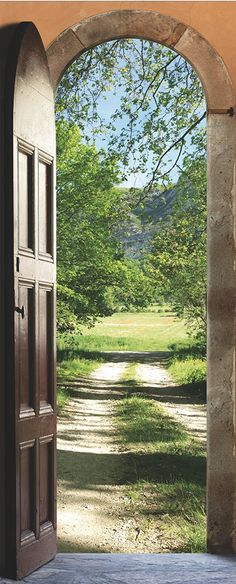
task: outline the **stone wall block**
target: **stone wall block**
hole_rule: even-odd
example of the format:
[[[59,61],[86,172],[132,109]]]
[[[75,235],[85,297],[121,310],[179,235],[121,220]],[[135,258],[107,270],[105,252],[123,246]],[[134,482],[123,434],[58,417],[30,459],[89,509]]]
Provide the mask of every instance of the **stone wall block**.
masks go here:
[[[236,486],[235,465],[235,447],[236,439],[235,416],[235,392],[236,388],[235,369],[236,291],[235,252],[235,168],[236,146],[236,125],[235,116],[211,114],[208,120],[208,279],[208,550],[214,552],[236,552],[234,537],[234,531],[236,522],[235,509]]]

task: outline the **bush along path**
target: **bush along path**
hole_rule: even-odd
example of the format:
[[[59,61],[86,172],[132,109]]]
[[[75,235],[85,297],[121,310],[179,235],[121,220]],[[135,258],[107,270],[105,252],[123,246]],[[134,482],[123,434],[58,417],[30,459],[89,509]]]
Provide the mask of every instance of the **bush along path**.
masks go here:
[[[114,352],[106,354],[107,360],[91,376],[64,383],[64,391],[71,396],[60,411],[58,429],[58,525],[59,551],[90,552],[196,552],[205,551],[205,455],[203,422],[205,406],[172,382],[163,366],[165,355],[151,352]]]

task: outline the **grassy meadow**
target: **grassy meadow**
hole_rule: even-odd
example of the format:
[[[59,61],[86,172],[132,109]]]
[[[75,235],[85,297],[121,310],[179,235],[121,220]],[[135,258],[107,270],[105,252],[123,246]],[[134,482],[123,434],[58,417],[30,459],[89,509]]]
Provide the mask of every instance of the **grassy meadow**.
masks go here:
[[[71,349],[71,355],[72,352],[88,356],[87,352],[95,353],[105,351],[119,350],[136,351],[156,351],[169,350],[170,343],[176,343],[187,341],[187,332],[184,322],[177,318],[173,312],[151,312],[131,313],[126,312],[116,313],[109,317],[104,318],[92,328],[82,327],[80,335],[61,337],[58,343],[58,351],[59,361],[63,354],[63,350]]]

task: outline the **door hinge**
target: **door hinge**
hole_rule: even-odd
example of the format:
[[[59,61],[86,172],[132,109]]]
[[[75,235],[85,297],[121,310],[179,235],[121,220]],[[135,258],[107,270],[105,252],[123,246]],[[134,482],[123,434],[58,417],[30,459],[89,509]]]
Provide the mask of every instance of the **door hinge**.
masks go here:
[[[20,260],[19,256],[17,256],[16,259],[16,271],[19,272]]]

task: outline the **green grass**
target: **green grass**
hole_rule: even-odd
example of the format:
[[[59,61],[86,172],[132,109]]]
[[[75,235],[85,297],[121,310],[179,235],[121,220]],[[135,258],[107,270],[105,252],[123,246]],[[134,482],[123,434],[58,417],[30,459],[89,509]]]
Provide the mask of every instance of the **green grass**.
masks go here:
[[[184,429],[176,422],[164,414],[164,410],[153,401],[137,395],[132,395],[120,401],[117,405],[117,410],[120,421],[119,428],[121,432],[123,443],[131,445],[138,444],[141,448],[144,443],[149,445],[149,450],[157,449],[161,442],[169,443],[174,440],[179,440],[186,436]]]
[[[137,385],[139,384],[136,374],[136,369],[138,365],[138,363],[134,362],[128,365],[125,370],[121,376],[119,380],[119,383],[123,385],[129,385],[133,386],[134,384]]]
[[[127,489],[127,495],[130,499],[131,504],[134,511],[138,509],[145,519],[149,516],[148,528],[158,526],[158,535],[164,552],[193,553],[202,553],[206,552],[206,519],[205,490],[202,486],[190,481],[178,480],[174,481],[172,482],[154,482],[145,480],[141,480]]]
[[[71,358],[77,355],[89,358],[91,353],[96,356],[99,352],[112,350],[143,351],[168,351],[170,344],[174,342],[178,343],[187,339],[187,332],[184,322],[179,319],[171,312],[164,312],[164,307],[161,313],[156,312],[134,313],[117,313],[109,317],[104,318],[92,328],[83,327],[81,335],[76,335],[72,337],[60,338],[58,342],[58,353],[59,359],[66,357]]]
[[[58,377],[58,381],[70,381],[78,379],[78,377],[82,376],[86,376],[90,374],[94,370],[105,360],[100,355],[100,358],[92,359],[89,360],[85,358],[76,358],[72,359],[64,360],[58,363],[57,372]]]
[[[132,453],[132,463],[135,469],[136,480],[128,486],[126,492],[135,511],[143,516],[144,520],[148,518],[149,526],[158,524],[158,528],[163,545],[163,551],[190,552],[201,552],[206,551],[205,471],[205,455],[201,445],[191,439],[181,424],[166,415],[162,407],[154,401],[139,395],[132,395],[117,403],[117,425],[120,443]]]
[[[194,392],[203,399],[206,399],[206,386],[207,364],[205,352],[205,348],[193,342],[185,342],[169,345],[172,352],[171,356],[169,357],[168,364],[169,371],[173,379],[179,384],[187,387],[189,391]]]
[[[173,359],[169,369],[170,372],[173,377],[178,383],[183,384],[202,383],[206,378],[206,360],[197,358],[193,358],[189,357],[188,359],[183,360]]]
[[[66,359],[59,362],[57,366],[57,380],[59,384],[67,383],[71,381],[75,381],[82,377],[87,376],[98,367],[104,360],[101,355],[96,358],[90,359],[82,358],[78,357],[73,359]],[[57,410],[59,414],[70,399],[70,389],[59,385],[57,389]]]
[[[62,387],[58,387],[57,390],[57,413],[60,414],[63,410],[70,397],[69,393],[67,389]]]

